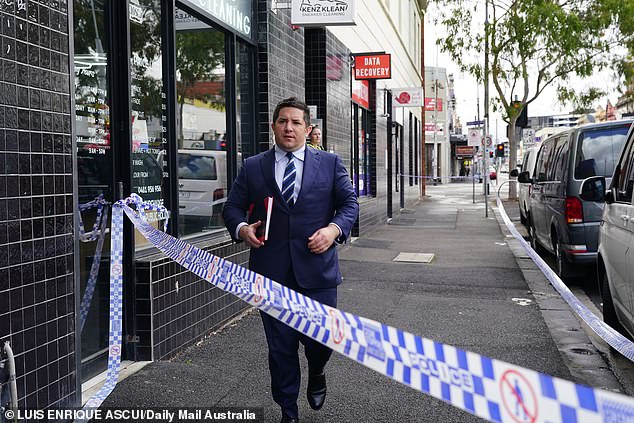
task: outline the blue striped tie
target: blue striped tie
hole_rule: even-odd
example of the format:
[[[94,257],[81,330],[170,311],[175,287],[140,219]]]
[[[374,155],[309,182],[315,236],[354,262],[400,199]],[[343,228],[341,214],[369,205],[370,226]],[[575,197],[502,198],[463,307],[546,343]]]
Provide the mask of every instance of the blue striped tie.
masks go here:
[[[288,159],[288,162],[285,169],[282,186],[282,196],[286,203],[291,207],[294,205],[294,189],[296,174],[296,169],[294,164],[292,152],[288,152],[286,155]]]

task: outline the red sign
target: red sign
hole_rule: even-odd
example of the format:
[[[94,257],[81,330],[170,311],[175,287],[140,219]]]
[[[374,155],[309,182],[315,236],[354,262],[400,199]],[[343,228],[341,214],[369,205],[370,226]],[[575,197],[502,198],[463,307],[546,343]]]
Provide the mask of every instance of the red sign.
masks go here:
[[[373,55],[355,55],[355,62],[354,73],[355,79],[361,80],[378,79],[391,79],[391,54],[375,54]]]
[[[470,146],[456,146],[455,150],[456,156],[469,157],[473,157],[474,147]]]
[[[352,100],[363,107],[369,110],[369,81],[365,80],[352,80]]]
[[[442,135],[444,131],[444,125],[439,123],[435,125],[434,123],[425,123],[425,134],[432,134],[437,133]]]
[[[435,99],[437,98],[425,98],[425,111],[434,111],[436,103],[436,99],[437,101],[437,106],[436,110],[438,111],[442,111],[442,100],[441,98]]]

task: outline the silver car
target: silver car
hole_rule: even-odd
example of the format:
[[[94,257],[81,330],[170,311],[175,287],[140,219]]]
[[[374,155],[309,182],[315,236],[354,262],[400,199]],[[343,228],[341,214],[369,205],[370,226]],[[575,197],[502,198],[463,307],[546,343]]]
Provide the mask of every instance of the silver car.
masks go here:
[[[605,189],[607,182],[605,177],[597,176],[584,179],[580,189],[581,199],[605,204],[599,235],[597,266],[598,277],[603,304],[604,321],[624,335],[634,337],[634,204],[633,200],[634,178],[634,132],[630,130],[607,193]]]

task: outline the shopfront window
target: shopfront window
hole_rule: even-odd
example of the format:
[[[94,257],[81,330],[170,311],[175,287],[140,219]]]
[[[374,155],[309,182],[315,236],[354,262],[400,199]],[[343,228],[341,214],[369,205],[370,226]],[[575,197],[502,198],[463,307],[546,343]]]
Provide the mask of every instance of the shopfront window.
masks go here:
[[[176,11],[176,20],[177,136],[178,142],[179,222],[179,235],[184,236],[195,234],[224,231],[224,225],[221,214],[227,193],[227,150],[228,146],[227,133],[225,85],[225,34],[181,10]]]
[[[132,178],[132,191],[138,194],[146,201],[158,206],[166,205],[164,195],[167,191],[168,175],[167,171],[166,108],[166,97],[163,90],[163,73],[161,47],[161,5],[159,0],[131,0],[129,7],[130,32],[131,116],[132,140],[131,162]],[[149,245],[147,241],[137,230],[135,237],[137,248]],[[148,220],[158,227],[159,221],[166,216],[148,213]]]

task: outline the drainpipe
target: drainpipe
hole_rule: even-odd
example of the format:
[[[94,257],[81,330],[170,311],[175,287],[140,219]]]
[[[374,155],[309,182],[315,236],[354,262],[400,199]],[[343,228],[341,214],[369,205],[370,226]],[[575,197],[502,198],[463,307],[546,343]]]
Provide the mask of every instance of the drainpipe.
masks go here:
[[[13,421],[17,423],[17,412],[18,408],[17,391],[16,376],[15,361],[13,353],[8,340],[4,345],[4,350],[7,356],[8,370],[9,376],[8,380],[10,392],[10,408],[14,414]]]

